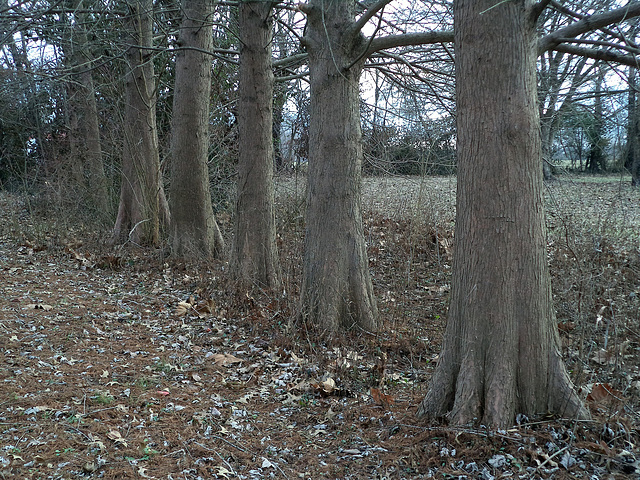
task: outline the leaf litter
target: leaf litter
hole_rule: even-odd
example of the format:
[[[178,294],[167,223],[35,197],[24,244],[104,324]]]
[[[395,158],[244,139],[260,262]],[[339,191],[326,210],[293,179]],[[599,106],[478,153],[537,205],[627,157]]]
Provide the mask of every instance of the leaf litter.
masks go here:
[[[574,422],[553,418],[518,418],[517,426],[493,433],[481,426],[464,428],[422,423],[413,417],[438,354],[446,312],[452,248],[452,207],[456,191],[450,179],[428,179],[429,189],[410,179],[394,179],[393,185],[364,185],[371,207],[365,218],[372,269],[386,331],[376,338],[349,337],[339,346],[316,344],[293,322],[295,284],[289,287],[290,298],[271,298],[258,292],[238,297],[224,279],[224,264],[188,265],[158,260],[157,255],[134,250],[112,253],[87,241],[56,239],[53,234],[33,238],[11,223],[11,215],[4,213],[0,241],[0,478],[105,478],[230,479],[279,478],[627,478],[638,473],[638,308],[639,264],[636,252],[601,235],[583,264],[572,260],[571,251],[585,246],[563,240],[552,228],[550,253],[561,337],[566,359],[594,416],[594,422]],[[566,221],[584,187],[577,182],[549,187],[571,208],[553,202],[549,222]],[[283,265],[295,274],[301,229],[281,233]],[[1,194],[2,211],[19,215],[20,198]],[[604,220],[591,218],[591,225],[571,224],[570,228],[602,233]],[[610,202],[621,188],[615,184],[597,197]],[[595,259],[599,278],[584,266]],[[435,191],[433,198],[418,198],[422,191]]]

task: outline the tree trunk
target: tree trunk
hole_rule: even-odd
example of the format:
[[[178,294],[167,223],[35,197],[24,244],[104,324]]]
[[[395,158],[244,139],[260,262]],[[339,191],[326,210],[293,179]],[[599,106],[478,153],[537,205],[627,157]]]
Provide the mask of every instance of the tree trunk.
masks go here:
[[[238,103],[239,156],[234,244],[232,254],[232,266],[239,280],[246,284],[254,284],[268,288],[277,288],[280,283],[274,212],[273,157],[274,153],[272,129],[273,125],[273,78],[271,52],[272,30],[271,3],[258,1],[242,1],[239,8],[240,61]]]
[[[160,238],[160,222],[168,223],[169,215],[160,173],[156,117],[156,91],[154,75],[152,44],[152,0],[135,0],[129,3],[130,14],[127,20],[128,43],[130,47],[126,52],[127,70],[125,92],[124,132],[120,205],[114,229],[114,240],[118,242],[127,239],[137,244],[150,245],[158,245]]]
[[[378,326],[378,313],[369,271],[363,232],[361,205],[361,181],[362,153],[359,102],[359,80],[364,61],[360,56],[367,46],[359,32],[353,32],[355,2],[348,0],[336,0],[329,2],[315,0],[303,7],[308,17],[307,32],[303,40],[309,55],[310,85],[311,93],[309,145],[309,164],[307,194],[307,208],[301,310],[303,316],[329,334],[356,326],[366,330],[375,330]]]
[[[88,193],[92,206],[99,215],[106,219],[110,213],[107,183],[103,163],[98,114],[95,96],[95,92],[91,67],[93,59],[90,50],[85,29],[87,22],[85,14],[77,13],[69,43],[65,48],[72,72],[72,78],[68,85],[69,119],[70,128],[69,135],[71,151],[73,175],[83,194]],[[82,8],[82,1],[74,1],[72,7],[74,11]]]
[[[273,124],[272,131],[274,150],[274,164],[276,172],[282,172],[285,168],[285,161],[281,139],[281,130],[285,115],[284,107],[289,97],[286,84],[283,82],[275,86],[274,91],[275,93],[273,99]]]
[[[628,106],[627,111],[628,115],[627,128],[627,142],[625,164],[625,168],[629,170],[632,176],[632,186],[636,186],[639,184],[640,166],[640,127],[639,123],[640,117],[638,114],[637,101],[637,91],[638,87],[637,80],[637,69],[634,67],[629,67],[628,82],[629,82],[628,101]]]
[[[532,1],[497,3],[492,0],[456,0],[454,4],[458,149],[458,193],[451,303],[442,353],[427,394],[417,414],[436,418],[449,412],[452,424],[479,422],[487,426],[503,428],[514,423],[517,412],[529,415],[550,412],[569,417],[588,417],[587,413],[576,395],[561,358],[547,263],[545,221],[542,196],[541,147],[536,89],[536,53],[535,28],[531,13]]]
[[[594,103],[594,112],[593,123],[589,129],[590,147],[585,169],[592,173],[599,173],[606,171],[606,159],[604,147],[606,142],[604,134],[603,100],[602,95],[602,84],[604,80],[604,70],[601,68],[596,79],[596,83]]]
[[[172,222],[170,229],[173,254],[182,257],[205,257],[220,256],[224,250],[224,241],[214,216],[210,193],[208,163],[210,95],[212,70],[211,57],[205,52],[212,49],[213,39],[211,17],[213,10],[213,0],[182,0],[183,18],[178,42],[179,50],[176,57],[176,70],[171,131],[171,185],[170,206]]]

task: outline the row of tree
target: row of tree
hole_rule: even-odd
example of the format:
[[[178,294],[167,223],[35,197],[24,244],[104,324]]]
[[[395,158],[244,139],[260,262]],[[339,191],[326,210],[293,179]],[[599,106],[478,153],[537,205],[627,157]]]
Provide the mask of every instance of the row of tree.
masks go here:
[[[123,99],[124,53],[126,46],[114,39],[113,30],[122,31],[124,6],[116,4],[98,4],[85,1],[86,6],[72,3],[57,10],[46,2],[28,3],[21,7],[7,5],[3,31],[7,32],[0,102],[8,107],[1,130],[0,180],[5,188],[38,180],[57,187],[58,193],[78,189],[82,198],[107,196],[107,210],[103,201],[99,212],[111,212],[122,150],[120,125],[122,105],[113,99]],[[365,173],[444,174],[455,171],[455,141],[452,54],[436,44],[405,49],[400,57],[395,49],[367,59],[364,71],[364,95],[361,101]],[[561,51],[545,51],[539,58],[538,80],[546,174],[551,175],[551,164],[568,164],[575,169],[595,171],[608,167],[633,169],[634,136],[630,128],[634,120],[635,69],[621,70],[610,63],[596,62]],[[303,22],[293,9],[274,6],[273,50],[275,79],[273,112],[274,160],[277,167],[289,169],[308,161],[308,89],[304,80],[305,68],[294,61],[305,62],[299,44]],[[237,105],[238,51],[237,18],[230,7],[217,5],[212,13],[219,28],[214,28],[211,58],[213,64],[210,129],[216,147],[208,149],[215,199],[222,207],[231,198],[220,180],[235,170],[237,124],[234,110]],[[75,69],[97,94],[106,185],[99,189],[65,188],[51,178],[57,172],[61,157],[77,158],[77,144],[70,130],[84,136],[77,128],[88,129],[91,138],[91,125],[77,124],[76,108],[64,108],[81,100],[87,90],[68,80]],[[157,127],[161,164],[166,185],[170,145],[171,115],[180,12],[179,5],[154,5],[152,58],[156,68]],[[387,8],[385,22],[405,30],[419,21],[447,26],[452,19],[446,5],[437,5],[437,13],[416,9],[402,15]],[[540,31],[551,31],[565,25],[568,18],[579,18],[579,14],[566,7],[548,9],[538,22]],[[628,107],[622,103],[621,81],[629,81]],[[75,181],[89,173],[75,166]],[[628,40],[635,34],[632,24],[623,31]],[[49,45],[49,55],[38,55],[44,41]],[[95,157],[98,145],[95,141],[86,154]],[[87,55],[96,57],[98,62],[86,64]],[[84,72],[73,66],[75,62],[84,66]],[[626,146],[620,139],[623,135],[630,139]],[[624,120],[627,128],[618,127]],[[599,8],[596,1],[590,8]]]
[[[176,256],[216,257],[225,251],[212,204],[210,156],[212,124],[220,134],[215,148],[237,148],[237,181],[230,263],[239,283],[278,290],[281,279],[275,238],[273,168],[279,147],[272,132],[288,96],[282,82],[306,77],[309,87],[307,210],[300,315],[329,335],[349,328],[375,332],[381,325],[368,264],[362,220],[360,191],[363,159],[360,93],[362,74],[369,67],[399,88],[429,96],[434,112],[456,110],[458,188],[456,238],[450,313],[441,359],[419,414],[437,417],[450,411],[456,424],[477,420],[496,427],[512,423],[517,413],[553,412],[581,417],[588,415],[574,391],[559,354],[546,256],[541,163],[563,104],[570,95],[578,95],[589,71],[598,72],[595,61],[610,61],[636,68],[638,59],[629,21],[640,14],[640,2],[569,6],[553,0],[504,2],[489,0],[462,0],[406,6],[387,0],[359,3],[352,0],[314,0],[297,5],[264,1],[214,2],[209,0],[101,2],[83,3],[88,0],[37,1],[10,5],[0,6],[5,51],[14,68],[5,72],[22,83],[18,95],[35,110],[27,113],[36,126],[43,116],[36,98],[48,96],[53,117],[64,119],[64,126],[43,139],[41,130],[17,143],[42,169],[64,157],[58,172],[71,178],[96,211],[109,211],[109,185],[103,141],[111,135],[120,149],[120,194],[113,239],[154,247],[166,231]],[[556,80],[565,68],[581,73],[560,80],[549,100],[538,98],[536,63],[539,57]],[[40,62],[61,69],[62,87],[34,76],[34,46],[40,46]],[[276,40],[274,23],[297,38],[295,46]],[[221,105],[237,90],[237,101],[224,114]],[[159,124],[171,131],[170,142],[158,136]],[[229,63],[238,63],[237,78],[226,75]],[[59,144],[70,151],[63,157],[48,146]],[[121,96],[111,96],[118,81],[123,85]],[[374,98],[374,115],[382,115],[379,99]],[[453,64],[455,68],[455,95],[450,90]]]

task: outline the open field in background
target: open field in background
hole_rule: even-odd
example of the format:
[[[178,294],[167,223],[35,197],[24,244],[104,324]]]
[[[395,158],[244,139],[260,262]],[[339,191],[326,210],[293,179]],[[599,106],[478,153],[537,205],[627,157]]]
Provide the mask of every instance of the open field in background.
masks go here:
[[[258,290],[240,296],[226,277],[225,263],[189,264],[173,261],[161,250],[148,252],[129,245],[113,250],[93,227],[78,225],[61,213],[45,216],[22,197],[0,193],[0,478],[148,478],[167,479],[350,478],[355,479],[410,478],[627,478],[638,473],[640,390],[640,190],[630,188],[630,178],[564,176],[545,186],[550,263],[562,348],[573,378],[587,399],[595,421],[578,423],[544,416],[526,419],[509,431],[491,433],[480,427],[455,428],[417,421],[412,413],[423,396],[440,348],[448,299],[454,226],[455,178],[366,178],[363,187],[363,211],[371,268],[385,329],[377,335],[349,335],[337,346],[318,344],[296,316],[304,227],[304,180],[289,177],[277,179],[277,218],[285,291],[274,296]],[[222,216],[222,228],[229,233],[228,216]]]

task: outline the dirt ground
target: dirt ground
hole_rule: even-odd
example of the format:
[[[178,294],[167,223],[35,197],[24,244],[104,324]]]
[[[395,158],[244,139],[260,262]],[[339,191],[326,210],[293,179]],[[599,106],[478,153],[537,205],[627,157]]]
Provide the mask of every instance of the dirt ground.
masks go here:
[[[196,479],[338,479],[501,478],[608,479],[639,478],[640,359],[640,192],[615,177],[562,177],[546,187],[550,260],[562,347],[573,378],[593,413],[594,421],[580,422],[549,417],[524,418],[508,430],[492,432],[482,426],[452,427],[417,420],[414,415],[438,356],[448,299],[455,198],[455,178],[389,178],[365,180],[364,204],[369,256],[384,327],[379,335],[349,335],[336,345],[320,344],[295,317],[302,244],[303,181],[290,179],[278,182],[278,224],[285,291],[270,295],[258,290],[240,295],[227,279],[225,263],[183,264],[166,257],[163,250],[147,251],[133,245],[109,248],[103,234],[73,222],[62,213],[43,215],[37,200],[0,192],[0,478],[32,479],[115,478]],[[222,228],[229,230],[228,219],[221,214]]]

